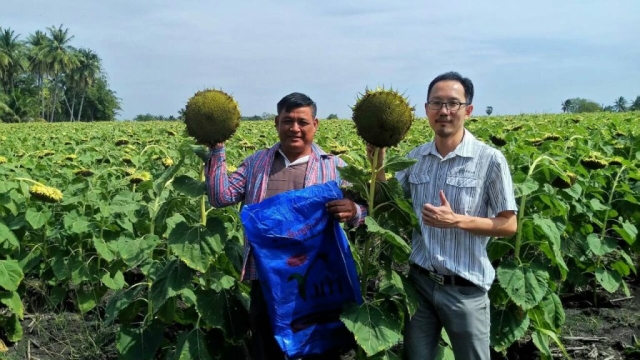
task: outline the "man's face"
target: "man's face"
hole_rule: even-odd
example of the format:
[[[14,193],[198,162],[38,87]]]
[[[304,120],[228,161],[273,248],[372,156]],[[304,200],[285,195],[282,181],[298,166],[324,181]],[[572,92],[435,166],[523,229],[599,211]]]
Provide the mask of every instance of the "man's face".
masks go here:
[[[443,138],[447,138],[458,133],[463,130],[465,120],[469,117],[473,109],[473,105],[461,105],[459,109],[455,110],[458,104],[466,102],[465,92],[461,83],[457,81],[449,80],[437,82],[433,87],[428,102],[436,102],[440,104],[439,110],[432,110],[427,102],[425,106],[426,113],[431,127],[438,136]],[[454,110],[450,110],[446,105],[453,106]]]
[[[307,106],[294,109],[290,112],[283,111],[275,118],[275,123],[282,149],[285,154],[303,154],[308,152],[314,139],[315,133],[318,127],[318,119],[313,117],[311,108]]]

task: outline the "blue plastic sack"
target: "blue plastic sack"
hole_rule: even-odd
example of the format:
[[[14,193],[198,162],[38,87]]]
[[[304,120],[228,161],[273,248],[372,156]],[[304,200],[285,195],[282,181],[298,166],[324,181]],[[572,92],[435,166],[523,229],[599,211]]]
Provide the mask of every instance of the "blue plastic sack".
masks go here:
[[[325,203],[344,197],[335,180],[327,183],[282,193],[266,199],[259,203],[245,206],[240,215],[247,238],[251,245],[261,286],[267,305],[276,340],[287,357],[297,357],[322,353],[345,344],[351,336],[339,317],[346,303],[362,303],[357,273],[345,234],[340,225],[327,211]]]

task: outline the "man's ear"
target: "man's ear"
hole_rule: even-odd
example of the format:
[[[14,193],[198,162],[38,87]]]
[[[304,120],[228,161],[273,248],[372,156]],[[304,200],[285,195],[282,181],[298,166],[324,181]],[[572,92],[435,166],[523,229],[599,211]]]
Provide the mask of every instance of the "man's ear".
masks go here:
[[[466,110],[467,116],[470,116],[472,113],[474,108],[473,104],[469,104],[471,105],[467,105]]]
[[[276,128],[278,127],[279,117],[279,115],[276,115],[274,118],[274,124]]]

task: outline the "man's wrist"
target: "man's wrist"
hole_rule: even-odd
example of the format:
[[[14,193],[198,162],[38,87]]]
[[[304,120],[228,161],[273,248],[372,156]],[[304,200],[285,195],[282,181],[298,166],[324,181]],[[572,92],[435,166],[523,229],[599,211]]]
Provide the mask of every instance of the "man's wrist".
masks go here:
[[[360,213],[359,208],[355,202],[351,201],[352,209],[354,215],[351,218],[346,221],[351,222],[355,220],[359,217]]]
[[[468,227],[469,217],[464,215],[456,214],[454,214],[454,227],[462,230],[466,230]]]

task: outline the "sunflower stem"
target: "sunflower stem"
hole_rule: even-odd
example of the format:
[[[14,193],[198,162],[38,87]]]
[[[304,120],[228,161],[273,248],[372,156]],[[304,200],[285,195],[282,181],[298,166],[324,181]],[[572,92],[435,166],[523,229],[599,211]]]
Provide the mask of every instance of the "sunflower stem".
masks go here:
[[[206,227],[207,219],[206,214],[206,197],[207,196],[203,195],[200,198],[200,208],[201,222],[202,226]],[[203,182],[205,181],[205,175],[204,162],[201,167],[200,176],[200,181]]]
[[[15,180],[17,180],[29,182],[34,184],[35,185],[45,186],[45,185],[35,181],[31,179],[25,178],[15,178]]]
[[[517,226],[518,231],[516,237],[515,248],[514,252],[515,257],[519,262],[520,258],[520,253],[522,242],[522,226],[524,221],[525,213],[525,209],[526,201],[528,197],[526,194],[521,197]],[[536,158],[532,164],[527,175],[525,182],[531,177],[534,172],[536,167],[541,160],[546,159],[553,161],[552,159],[547,156],[541,156]]]
[[[625,169],[624,165],[617,174],[612,187],[609,194],[609,198],[607,203],[607,207],[610,208],[613,201],[614,196],[616,188],[622,174]],[[607,223],[609,219],[610,212],[607,208],[602,226],[600,236],[600,240],[601,242],[605,241],[605,237],[607,229]],[[594,291],[594,306],[597,306],[597,279],[594,275],[593,293]],[[597,264],[598,268],[601,264],[601,257],[598,256]]]
[[[371,174],[368,198],[368,207],[369,211],[368,216],[374,219],[375,211],[374,201],[375,197],[376,177],[378,169],[378,165],[377,163],[380,148],[376,147],[374,151],[371,167]],[[366,298],[366,296],[370,259],[370,248],[373,235],[368,233],[365,242],[365,249],[361,289],[362,296]]]

